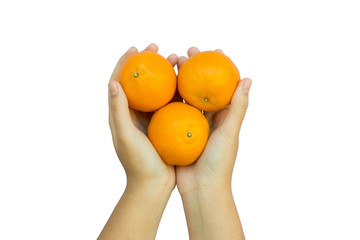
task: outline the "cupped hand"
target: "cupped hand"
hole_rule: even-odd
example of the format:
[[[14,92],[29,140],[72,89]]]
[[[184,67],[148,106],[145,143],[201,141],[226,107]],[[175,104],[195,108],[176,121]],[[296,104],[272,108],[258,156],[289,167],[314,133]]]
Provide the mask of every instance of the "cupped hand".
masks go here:
[[[250,78],[244,78],[239,82],[229,105],[220,111],[214,112],[204,112],[210,126],[210,136],[206,146],[202,154],[196,162],[188,166],[176,166],[176,179],[178,190],[182,196],[190,192],[199,190],[231,188],[231,181],[232,173],[236,158],[239,141],[239,133],[248,105],[248,95],[252,82]],[[200,52],[197,48],[193,47],[188,50],[188,57]],[[178,59],[178,69],[185,62],[187,58],[183,56]],[[219,48],[217,51],[224,54]]]
[[[137,111],[129,108],[126,96],[117,78],[120,66],[132,55],[139,51],[134,47],[131,47],[119,60],[114,70],[108,85],[109,89],[109,122],[115,149],[118,157],[126,172],[128,185],[134,184],[136,185],[141,184],[157,186],[166,186],[173,189],[175,185],[175,172],[174,167],[164,163],[156,151],[147,137],[147,130],[151,117],[153,113],[146,113]],[[177,63],[178,58],[175,54],[171,54],[167,59],[173,66]],[[153,43],[143,50],[148,51],[157,52],[159,47]]]

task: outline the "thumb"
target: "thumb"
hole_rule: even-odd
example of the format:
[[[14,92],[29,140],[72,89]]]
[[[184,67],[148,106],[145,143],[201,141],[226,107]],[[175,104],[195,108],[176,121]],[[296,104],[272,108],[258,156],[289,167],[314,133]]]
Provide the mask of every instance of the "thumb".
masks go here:
[[[116,133],[117,138],[126,137],[130,124],[132,123],[128,106],[128,101],[126,96],[119,82],[114,80],[111,80],[108,85],[109,91],[109,117],[110,127],[112,132]]]
[[[228,130],[237,134],[238,136],[239,130],[240,132],[241,125],[246,113],[248,106],[248,101],[249,103],[248,97],[250,88],[252,84],[252,80],[249,78],[243,78],[239,83],[233,95],[230,106],[229,107],[229,111],[225,121],[225,126],[227,126]]]

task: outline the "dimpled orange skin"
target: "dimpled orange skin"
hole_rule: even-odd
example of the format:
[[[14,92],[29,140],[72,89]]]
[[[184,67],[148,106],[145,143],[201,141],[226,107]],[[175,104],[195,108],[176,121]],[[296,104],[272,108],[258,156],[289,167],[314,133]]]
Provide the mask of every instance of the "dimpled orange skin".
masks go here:
[[[178,77],[178,91],[184,100],[191,105],[203,111],[216,111],[220,110],[230,103],[233,94],[240,79],[240,75],[238,69],[229,57],[215,51],[208,51],[195,54],[183,63],[179,70]]]
[[[187,104],[180,102],[172,102],[159,110],[153,115],[148,128],[148,137],[164,162],[170,165],[175,165],[182,166],[191,164],[198,159],[206,145],[209,135],[209,125],[207,120],[203,114],[197,109]]]
[[[127,97],[128,101],[130,107],[138,111],[149,112],[156,110],[167,104],[173,98],[176,88],[176,74],[171,64],[162,56],[156,53],[148,51],[143,51],[130,56],[120,68],[119,71],[118,78]]]

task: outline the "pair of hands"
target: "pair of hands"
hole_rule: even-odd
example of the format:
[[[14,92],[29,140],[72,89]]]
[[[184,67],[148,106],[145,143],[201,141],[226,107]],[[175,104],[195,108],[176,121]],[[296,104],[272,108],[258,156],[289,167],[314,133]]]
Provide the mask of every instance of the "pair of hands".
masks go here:
[[[128,107],[128,102],[125,94],[120,84],[116,79],[120,67],[126,60],[130,56],[138,52],[135,47],[131,47],[119,60],[114,70],[109,83],[109,122],[115,149],[118,156],[125,170],[127,177],[127,187],[144,187],[148,189],[164,191],[163,189],[173,190],[176,184],[182,197],[191,191],[212,190],[227,188],[230,190],[231,186],[231,177],[237,153],[239,140],[238,137],[241,125],[247,109],[248,103],[248,95],[251,84],[251,80],[247,78],[242,79],[239,83],[230,103],[226,108],[216,112],[204,112],[210,126],[210,136],[207,144],[201,156],[194,164],[187,166],[176,167],[168,165],[164,163],[147,137],[147,130],[151,117],[153,113],[147,113],[136,111]],[[180,68],[182,64],[187,58],[183,56],[179,58],[173,53],[167,59],[172,65]],[[157,52],[159,47],[153,43],[143,50],[148,51]],[[197,48],[193,47],[188,50],[189,57],[199,52]],[[183,101],[177,92],[172,101]],[[223,53],[220,49],[215,51]]]

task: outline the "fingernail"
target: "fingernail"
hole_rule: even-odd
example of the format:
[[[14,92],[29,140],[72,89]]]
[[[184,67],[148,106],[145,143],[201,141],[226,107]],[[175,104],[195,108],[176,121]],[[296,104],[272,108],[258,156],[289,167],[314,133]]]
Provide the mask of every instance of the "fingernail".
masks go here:
[[[118,88],[115,82],[113,81],[112,80],[109,84],[109,91],[111,96],[116,96],[118,93]]]
[[[129,48],[126,53],[131,52],[129,51],[133,51],[137,48],[133,46]]]
[[[224,54],[223,50],[219,49],[216,49],[215,51],[220,53],[223,54]]]
[[[246,78],[242,81],[244,81],[242,85],[242,91],[244,94],[248,94],[251,86],[252,82],[250,79]]]

